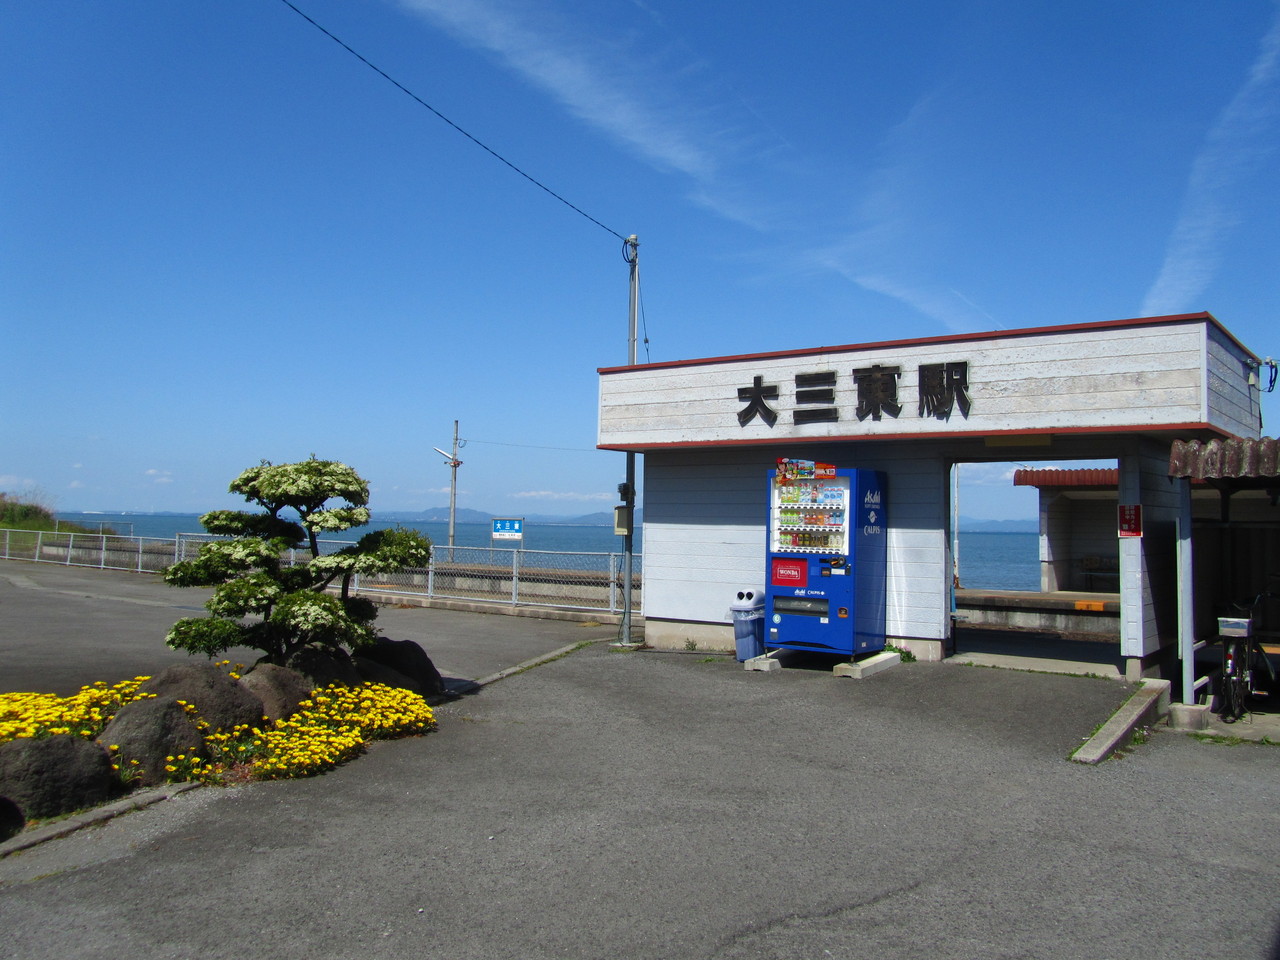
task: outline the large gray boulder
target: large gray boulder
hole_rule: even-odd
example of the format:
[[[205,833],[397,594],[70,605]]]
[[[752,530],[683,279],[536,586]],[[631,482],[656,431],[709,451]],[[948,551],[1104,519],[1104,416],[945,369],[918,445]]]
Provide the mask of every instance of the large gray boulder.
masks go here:
[[[25,819],[21,810],[15,802],[6,797],[0,796],[0,844],[21,832],[25,826]]]
[[[358,671],[346,651],[339,649],[327,649],[314,646],[307,646],[298,651],[290,660],[288,666],[309,679],[314,687],[325,687],[336,683],[348,686],[358,686],[362,681]]]
[[[404,689],[419,695],[423,695],[423,691],[418,683],[396,670],[386,665],[365,657],[358,652],[351,658],[364,682],[381,684],[390,687]]]
[[[296,713],[301,702],[309,698],[314,686],[310,680],[295,670],[268,663],[260,663],[242,676],[240,683],[262,701],[264,714],[268,720],[284,719]]]
[[[436,695],[444,692],[444,685],[440,674],[423,648],[413,640],[395,640],[379,636],[373,643],[361,647],[358,652],[361,657],[384,665],[409,678],[418,686],[417,692],[424,696]]]
[[[116,747],[115,757],[122,779],[145,785],[156,785],[168,781],[169,775],[165,768],[168,756],[195,755],[208,759],[205,749],[205,738],[178,700],[170,697],[131,701],[118,711],[99,737],[99,743],[109,748]]]
[[[229,730],[238,725],[257,726],[262,723],[263,707],[261,700],[214,664],[188,663],[171,666],[141,685],[138,691],[176,699],[192,704],[206,723],[215,731]]]
[[[0,745],[0,795],[15,803],[26,819],[41,819],[59,816],[103,803],[110,797],[116,781],[108,752],[95,742],[71,735],[57,735],[38,739],[16,739]]]

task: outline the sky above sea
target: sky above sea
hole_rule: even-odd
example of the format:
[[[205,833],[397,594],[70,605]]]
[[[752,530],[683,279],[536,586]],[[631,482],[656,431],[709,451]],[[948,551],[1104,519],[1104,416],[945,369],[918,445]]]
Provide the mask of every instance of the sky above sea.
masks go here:
[[[1087,0],[1056,4],[1003,0],[754,4],[652,0],[295,0],[296,7],[405,88],[395,87],[280,0],[173,3],[166,0],[8,0],[0,6],[0,208],[0,313],[5,329],[5,374],[0,379],[0,491],[35,494],[60,510],[202,510],[239,505],[226,486],[246,466],[319,457],[348,462],[370,481],[378,510],[420,510],[448,503],[453,425],[459,420],[458,505],[507,514],[588,514],[614,504],[624,457],[595,450],[598,368],[627,362],[628,273],[621,238],[640,237],[642,363],[1208,310],[1259,356],[1276,356],[1280,304],[1280,4],[1266,0]],[[1034,517],[1034,490],[1012,488],[1010,463],[962,467],[960,509],[983,520]],[[1276,433],[1280,397],[1264,395],[1264,430]]]

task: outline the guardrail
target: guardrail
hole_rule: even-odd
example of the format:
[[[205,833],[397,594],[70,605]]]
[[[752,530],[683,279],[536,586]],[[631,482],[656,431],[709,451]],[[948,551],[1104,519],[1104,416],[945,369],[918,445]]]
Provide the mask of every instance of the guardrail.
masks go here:
[[[623,554],[613,553],[542,551],[488,547],[434,546],[429,566],[388,574],[357,576],[354,586],[357,590],[381,595],[459,600],[514,606],[533,606],[620,613],[623,605]],[[171,539],[60,532],[0,530],[0,558],[156,574],[175,562],[194,557],[201,543],[215,538],[206,534],[181,534]],[[640,613],[641,589],[641,557],[637,555],[633,562],[632,593],[633,612]],[[282,558],[289,563],[308,560],[309,552],[295,549]],[[349,541],[321,541],[322,553],[349,545]]]

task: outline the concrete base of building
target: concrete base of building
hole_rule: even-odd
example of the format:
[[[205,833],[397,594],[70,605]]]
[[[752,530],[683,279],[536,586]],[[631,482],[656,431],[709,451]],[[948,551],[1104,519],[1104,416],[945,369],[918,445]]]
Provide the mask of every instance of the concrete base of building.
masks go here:
[[[920,662],[940,662],[946,657],[947,643],[943,640],[938,640],[918,638],[909,638],[889,637],[887,641],[890,645],[913,655]]]
[[[733,624],[704,623],[646,618],[644,625],[644,637],[647,647],[660,650],[704,650],[714,652],[733,652],[736,648]]]
[[[1168,645],[1148,655],[1137,657],[1128,657],[1125,661],[1125,680],[1136,683],[1146,679],[1172,678],[1178,675],[1179,667],[1174,646]]]

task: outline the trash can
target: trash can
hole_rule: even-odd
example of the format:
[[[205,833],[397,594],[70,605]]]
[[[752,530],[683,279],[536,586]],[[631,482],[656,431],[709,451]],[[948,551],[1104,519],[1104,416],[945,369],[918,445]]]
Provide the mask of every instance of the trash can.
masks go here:
[[[742,590],[737,592],[737,600],[731,604],[731,614],[734,626],[736,650],[736,659],[741,662],[764,654],[763,634],[764,622],[764,601],[763,590]]]

